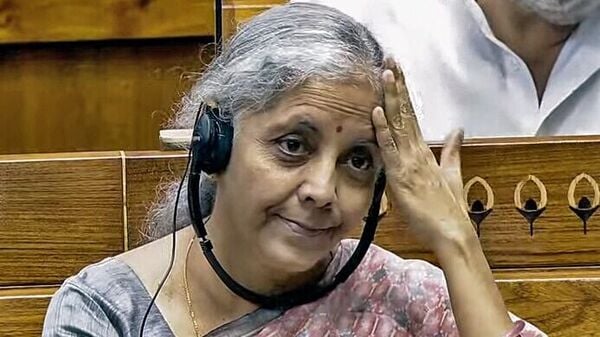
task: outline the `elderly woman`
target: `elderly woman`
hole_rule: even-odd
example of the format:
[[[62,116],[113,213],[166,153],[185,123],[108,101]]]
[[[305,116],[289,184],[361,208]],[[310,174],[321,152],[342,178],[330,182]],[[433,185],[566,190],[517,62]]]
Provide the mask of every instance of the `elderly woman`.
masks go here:
[[[163,238],[132,251],[88,267],[66,282],[52,300],[45,323],[43,336],[138,336],[143,329],[143,336],[432,336],[546,336],[534,327],[508,315],[462,202],[459,151],[463,133],[453,132],[443,152],[440,167],[424,143],[406,93],[402,77],[392,61],[384,61],[380,47],[364,27],[335,9],[309,4],[295,4],[278,7],[258,16],[240,30],[192,89],[176,119],[176,126],[192,128],[197,110],[218,115],[212,118],[232,121],[235,130],[228,165],[212,177],[216,184],[201,183],[201,197],[216,193],[212,207],[204,207],[203,216],[211,212],[206,227],[212,247],[203,252],[195,230],[188,226],[178,231],[173,269],[145,320],[144,316],[169,262],[170,238]],[[309,294],[320,284],[330,284],[357,246],[356,241],[342,239],[359,226],[369,207],[378,171],[385,167],[389,193],[417,234],[434,251],[441,264],[441,270],[425,262],[404,260],[372,244],[354,272],[335,288],[307,302],[285,302],[266,307],[244,296],[219,274],[207,251],[211,251],[226,275],[248,292],[267,298],[299,289]],[[170,213],[163,219],[157,215],[154,225],[169,230],[176,190],[154,214]],[[190,224],[189,213],[179,212],[178,225]],[[187,209],[188,197],[179,197],[180,210]]]

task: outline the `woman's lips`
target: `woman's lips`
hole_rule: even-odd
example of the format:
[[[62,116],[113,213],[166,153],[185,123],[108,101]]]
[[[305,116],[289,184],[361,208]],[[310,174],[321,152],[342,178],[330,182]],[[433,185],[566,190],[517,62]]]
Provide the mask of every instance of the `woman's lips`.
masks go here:
[[[309,237],[314,237],[322,235],[329,234],[334,231],[336,227],[320,228],[312,228],[302,223],[291,220],[281,216],[278,216],[288,227],[292,231],[297,234]]]

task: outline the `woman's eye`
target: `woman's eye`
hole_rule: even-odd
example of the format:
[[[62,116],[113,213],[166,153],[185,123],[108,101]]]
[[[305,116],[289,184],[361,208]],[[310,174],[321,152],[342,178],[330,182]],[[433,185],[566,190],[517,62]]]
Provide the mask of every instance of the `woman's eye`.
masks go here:
[[[349,163],[352,168],[361,171],[366,171],[370,170],[373,166],[373,161],[370,155],[366,154],[353,154],[349,159]]]
[[[360,170],[365,170],[369,168],[370,166],[369,162],[365,159],[367,158],[359,157],[352,157],[351,161],[354,168],[356,168]]]
[[[291,155],[302,155],[308,152],[307,146],[305,145],[304,141],[298,138],[292,137],[288,137],[280,140],[279,142],[279,146],[284,153]]]

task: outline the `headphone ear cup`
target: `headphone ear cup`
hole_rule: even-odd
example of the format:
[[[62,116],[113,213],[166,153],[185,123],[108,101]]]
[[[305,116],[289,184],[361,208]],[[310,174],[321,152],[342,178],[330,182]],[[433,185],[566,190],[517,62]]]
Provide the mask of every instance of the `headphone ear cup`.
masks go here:
[[[230,160],[233,140],[233,128],[231,122],[227,121],[215,120],[216,130],[217,130],[216,134],[215,153],[214,157],[215,159],[215,164],[214,168],[216,173],[221,172],[225,170]]]
[[[233,128],[230,122],[221,120],[215,117],[214,111],[207,110],[201,114],[193,132],[192,149],[192,153],[197,156],[198,169],[208,174],[218,173],[224,171],[227,166],[230,157],[233,138]]]

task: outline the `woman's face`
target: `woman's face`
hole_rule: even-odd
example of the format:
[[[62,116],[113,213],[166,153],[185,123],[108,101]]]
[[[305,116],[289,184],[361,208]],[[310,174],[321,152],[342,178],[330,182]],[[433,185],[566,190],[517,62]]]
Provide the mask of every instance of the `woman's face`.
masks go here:
[[[381,166],[371,118],[371,111],[378,103],[377,96],[370,86],[337,86],[311,85],[301,89],[283,99],[278,105],[267,111],[253,114],[240,121],[232,150],[232,156],[227,170],[219,177],[217,198],[227,210],[228,236],[232,241],[232,247],[239,247],[239,253],[249,248],[253,258],[260,258],[262,263],[293,272],[307,271],[321,260],[329,257],[329,253],[352,229],[361,224],[371,200],[376,172]]]

